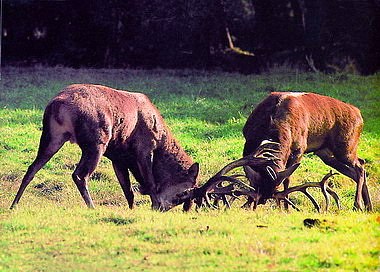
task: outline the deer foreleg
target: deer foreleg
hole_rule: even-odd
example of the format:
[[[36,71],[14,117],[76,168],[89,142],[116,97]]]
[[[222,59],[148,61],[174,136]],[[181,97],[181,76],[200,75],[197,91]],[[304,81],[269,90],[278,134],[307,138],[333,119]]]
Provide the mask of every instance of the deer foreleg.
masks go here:
[[[149,152],[148,154],[140,156],[137,161],[137,164],[144,183],[142,187],[143,187],[143,193],[147,194],[150,196],[152,204],[152,208],[155,209],[160,209],[160,203],[157,197],[157,190],[154,177],[153,174],[153,152]]]
[[[314,153],[327,165],[334,168],[334,169],[356,181],[358,179],[357,174],[357,173],[353,167],[349,167],[347,164],[343,163],[336,158],[329,150],[325,149],[318,151]]]
[[[357,174],[357,180],[354,180],[357,182],[357,186],[355,202],[354,204],[355,208],[362,210],[361,200],[363,200],[365,207],[366,211],[372,211],[373,207],[371,202],[369,193],[366,181],[366,172],[362,165],[355,165],[354,168]]]
[[[112,162],[114,170],[122,189],[126,198],[130,209],[134,208],[133,207],[134,201],[134,193],[133,193],[131,185],[129,176],[129,172],[127,168],[126,163],[117,161],[118,162],[114,161]]]

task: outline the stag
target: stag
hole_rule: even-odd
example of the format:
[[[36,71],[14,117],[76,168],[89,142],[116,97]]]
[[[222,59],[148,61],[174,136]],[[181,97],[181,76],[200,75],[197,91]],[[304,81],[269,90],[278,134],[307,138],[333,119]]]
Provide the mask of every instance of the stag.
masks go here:
[[[77,84],[66,87],[55,97],[50,101],[45,110],[43,120],[43,128],[37,155],[34,161],[29,167],[22,181],[16,196],[11,206],[12,209],[19,201],[24,191],[35,175],[67,141],[78,144],[82,152],[81,157],[72,177],[82,197],[89,208],[93,209],[94,205],[88,189],[88,181],[98,164],[101,157],[105,156],[111,160],[114,170],[128,203],[129,207],[133,209],[134,197],[128,172],[131,172],[140,185],[140,193],[150,195],[152,203],[152,208],[164,211],[184,202],[184,210],[190,209],[191,200],[178,202],[176,195],[195,186],[199,167],[181,147],[169,130],[158,110],[144,94],[121,91],[98,85]]]
[[[357,155],[357,149],[363,126],[363,121],[359,110],[353,106],[333,98],[311,93],[273,92],[256,107],[249,117],[243,129],[243,133],[246,141],[244,147],[243,158],[229,164],[213,177],[202,187],[184,192],[181,196],[185,199],[187,197],[198,199],[207,198],[207,194],[213,192],[222,196],[229,194],[234,196],[244,194],[248,196],[248,200],[244,207],[251,207],[253,202],[255,208],[259,204],[265,204],[267,200],[273,198],[278,201],[283,200],[286,205],[296,206],[288,198],[288,194],[297,191],[304,193],[313,203],[317,209],[316,201],[308,193],[306,189],[310,187],[320,187],[327,200],[327,193],[332,195],[339,207],[339,200],[337,194],[327,186],[327,181],[333,174],[329,173],[319,182],[313,182],[289,188],[289,177],[298,167],[303,154],[308,153],[314,153],[325,163],[356,182],[356,192],[354,204],[354,209],[363,210],[363,201],[366,210],[371,211],[372,206],[366,182],[366,173],[363,166],[364,162]],[[239,166],[244,166],[245,174],[250,183],[249,188],[234,177],[225,177],[227,172]],[[222,180],[229,181],[229,186],[220,185]],[[282,183],[284,187],[284,191],[278,191]],[[236,183],[240,188],[236,190]]]
[[[314,153],[327,165],[355,181],[357,185],[354,205],[354,209],[363,210],[363,201],[366,210],[373,210],[366,182],[366,173],[363,166],[364,161],[358,158],[357,151],[360,136],[363,126],[363,121],[359,109],[351,105],[330,97],[312,93],[278,92],[273,92],[256,107],[249,117],[243,129],[243,133],[246,141],[244,147],[243,155],[247,155],[255,151],[263,140],[270,139],[279,143],[278,152],[279,160],[269,171],[255,170],[248,166],[244,168],[252,186],[260,188],[261,199],[259,203],[265,203],[265,199],[283,183],[286,191],[289,185],[289,177],[281,180],[275,178],[275,174],[300,162],[303,154],[308,153]]]

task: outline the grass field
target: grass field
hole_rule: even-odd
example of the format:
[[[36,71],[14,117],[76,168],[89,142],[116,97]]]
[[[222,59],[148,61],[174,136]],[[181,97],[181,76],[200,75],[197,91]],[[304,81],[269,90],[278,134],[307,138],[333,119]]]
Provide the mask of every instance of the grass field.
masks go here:
[[[380,74],[367,77],[346,74],[326,75],[305,73],[279,68],[262,75],[242,75],[217,72],[158,70],[102,70],[34,67],[30,68],[4,67],[0,87],[0,271],[245,271],[375,271],[379,270],[380,236]],[[332,178],[344,207],[338,211],[333,205],[327,213],[316,213],[306,199],[298,195],[293,199],[303,211],[282,211],[271,205],[261,206],[255,211],[245,211],[235,204],[231,210],[200,210],[183,213],[179,207],[163,214],[149,209],[150,205],[146,196],[136,195],[136,209],[129,211],[108,159],[102,160],[90,183],[90,191],[97,207],[94,211],[86,208],[71,179],[71,174],[81,154],[77,146],[68,144],[39,172],[27,189],[15,211],[8,209],[27,168],[36,155],[40,135],[43,109],[48,102],[62,87],[74,83],[94,83],[147,94],[157,106],[180,143],[201,166],[200,180],[201,184],[228,162],[241,156],[244,142],[241,131],[249,113],[269,92],[277,90],[310,91],[331,96],[353,104],[361,109],[366,124],[359,148],[359,156],[365,159],[370,191],[375,209],[373,213],[352,212],[355,184],[341,175]],[[319,181],[330,169],[312,155],[306,155],[291,182]],[[310,228],[302,225],[305,218],[319,219],[320,225]]]

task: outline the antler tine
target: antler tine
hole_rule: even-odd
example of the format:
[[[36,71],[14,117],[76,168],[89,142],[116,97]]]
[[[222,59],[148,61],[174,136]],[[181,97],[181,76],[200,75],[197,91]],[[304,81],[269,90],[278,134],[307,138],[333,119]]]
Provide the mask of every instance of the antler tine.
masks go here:
[[[267,140],[263,140],[261,143],[251,155],[252,156],[257,158],[270,159],[274,160],[274,162],[277,166],[276,160],[280,160],[281,159],[276,156],[280,153],[281,153],[280,148],[279,150],[280,144],[277,142],[275,142]]]
[[[327,191],[334,199],[339,210],[340,208],[341,210],[340,200],[338,194],[334,191],[328,187],[327,188],[326,187]],[[327,212],[327,208],[326,206],[326,210]]]
[[[255,150],[253,153],[253,154],[257,155],[263,152],[270,151],[274,152],[275,153],[280,153],[279,146],[280,148],[280,143],[269,140],[263,140],[260,144]]]
[[[283,200],[295,209],[295,210],[300,211],[300,210],[291,200],[286,197],[284,197]],[[279,206],[279,201],[280,200],[276,199],[278,201],[277,203]]]
[[[334,199],[339,210],[340,208],[340,204],[339,197],[336,192],[329,188],[327,182],[330,177],[336,175],[338,175],[338,173],[333,173],[331,169],[322,179],[320,183],[321,185],[322,192],[326,200],[326,206],[325,210],[327,211],[328,210],[329,202],[328,194],[326,193],[329,193]]]
[[[236,168],[244,166],[249,166],[253,167],[262,166],[268,166],[269,164],[273,164],[277,165],[277,161],[281,159],[275,155],[279,153],[278,147],[280,143],[264,140],[260,145],[253,154],[244,157],[234,161],[228,164],[212,177],[202,186],[194,189],[191,198],[195,198],[197,205],[202,205],[204,199],[207,205],[211,206],[209,199],[208,194],[213,192],[222,180],[228,181],[235,184],[240,184],[237,186],[242,186],[246,188],[247,192],[245,194],[249,191],[254,191],[254,188],[248,185],[234,177],[235,176],[229,177],[225,176],[227,173]],[[230,189],[237,193],[237,191],[233,186],[225,188],[223,192],[220,192],[220,194],[227,194],[227,190]],[[238,193],[243,193],[242,191]],[[231,195],[231,191],[229,194]]]
[[[253,187],[246,183],[238,179],[237,177],[240,177],[244,175],[234,175],[232,176],[220,176],[219,179],[221,182],[224,181],[228,181],[232,183],[231,185],[233,186],[234,184],[245,188],[249,190],[250,190],[254,191],[255,189]],[[220,184],[219,182],[218,186]]]
[[[260,145],[255,151],[255,152],[251,154],[239,159],[232,162],[228,164],[219,171],[214,177],[216,177],[224,175],[230,171],[234,169],[239,167],[248,165],[255,166],[259,166],[266,165],[270,162],[275,162],[281,159],[275,155],[281,152],[277,149],[272,148],[272,146],[278,147],[280,144],[272,141],[264,140]]]
[[[243,175],[234,175],[232,176],[222,176],[214,177],[214,182],[210,185],[205,193],[198,198],[197,203],[198,206],[202,205],[203,199],[204,199],[208,207],[216,207],[210,203],[209,195],[216,195],[216,202],[221,198],[226,206],[231,207],[226,197],[227,196],[231,196],[232,198],[236,198],[241,195],[246,194],[245,190],[246,191],[253,190],[255,189],[237,178]],[[230,183],[226,186],[222,186],[223,181],[227,181]]]
[[[236,178],[236,176],[221,176],[220,179],[221,182],[217,185],[211,193],[212,195],[216,195],[218,200],[222,199],[224,203],[227,207],[231,207],[227,200],[226,196],[231,196],[232,202],[237,199],[242,195],[250,197],[254,200],[254,209],[257,207],[260,196],[256,189],[248,184]],[[231,183],[227,186],[219,187],[219,186],[223,181],[227,181]],[[293,203],[289,204],[297,209]],[[236,175],[239,177],[242,175]],[[291,200],[286,200],[289,202]]]
[[[268,164],[270,162],[280,160],[278,157],[272,154],[268,151],[269,152],[263,152],[261,153],[257,156],[254,155],[256,154],[248,155],[240,159],[234,161],[228,164],[218,172],[214,177],[218,177],[224,175],[234,169],[243,166],[251,165],[258,166],[264,166]]]
[[[231,205],[229,201],[228,200],[226,195],[220,195],[222,196],[218,196],[214,198],[214,203],[212,204],[216,207],[219,207],[219,200],[222,200],[224,205],[229,209],[231,208]]]
[[[203,206],[203,205],[205,201],[205,206],[210,208],[217,209],[217,207],[211,203],[208,192],[207,194],[206,192],[204,195],[198,196],[195,197],[195,201],[196,207],[197,209]],[[199,189],[198,187],[197,189]]]
[[[259,158],[249,155],[234,161],[228,164],[212,177],[202,186],[196,189],[197,190],[195,195],[203,194],[206,193],[212,189],[220,181],[221,177],[225,177],[224,175],[234,169],[243,166],[249,165],[262,166],[266,165],[271,162],[279,159],[275,156],[271,157]]]
[[[335,192],[328,186],[327,182],[330,177],[334,175],[339,174],[330,172],[324,176],[320,182],[308,182],[297,186],[291,187],[285,190],[280,192],[276,192],[273,196],[276,200],[285,200],[286,202],[294,207],[289,201],[286,196],[291,193],[298,191],[301,192],[310,199],[317,211],[320,212],[320,207],[315,198],[306,190],[311,187],[316,187],[320,188],[324,196],[326,201],[326,205],[325,209],[327,212],[330,203],[328,195],[329,193],[333,197],[337,205],[338,209],[340,209],[340,205],[339,198],[336,192]]]

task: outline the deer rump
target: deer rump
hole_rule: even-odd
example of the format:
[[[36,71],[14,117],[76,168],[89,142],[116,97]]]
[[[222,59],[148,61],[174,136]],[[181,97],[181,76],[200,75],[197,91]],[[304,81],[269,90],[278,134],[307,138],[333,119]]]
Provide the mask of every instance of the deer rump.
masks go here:
[[[141,185],[141,193],[150,195],[153,208],[165,211],[179,204],[176,195],[195,186],[199,168],[185,152],[174,138],[157,109],[144,94],[121,91],[98,85],[91,85],[77,84],[68,86],[52,99],[45,109],[43,121],[43,128],[38,153],[35,160],[30,166],[22,181],[20,188],[12,204],[11,209],[17,204],[27,186],[34,176],[61,147],[67,141],[78,144],[82,152],[81,158],[74,172],[72,177],[87,206],[93,209],[94,205],[87,188],[87,182],[103,155],[110,159],[120,184],[130,207],[133,207],[134,197],[129,176],[130,171]],[[183,207],[188,210],[191,204],[188,200]]]
[[[327,194],[331,194],[339,206],[339,199],[336,193],[327,186],[327,180],[334,174],[330,173],[323,177],[321,182],[309,182],[302,185],[289,188],[289,177],[298,167],[303,154],[311,152],[317,155],[326,164],[354,180],[357,185],[354,205],[355,209],[363,209],[362,201],[367,210],[373,210],[366,182],[366,175],[363,165],[363,161],[357,157],[357,150],[359,139],[363,126],[363,122],[360,112],[356,107],[330,97],[311,93],[273,92],[258,105],[250,115],[243,129],[243,133],[246,141],[244,147],[243,158],[232,162],[223,168],[201,187],[186,193],[184,197],[196,198],[198,203],[209,202],[208,197],[211,193],[225,200],[225,195],[248,195],[248,200],[244,207],[251,207],[253,202],[255,208],[259,204],[265,204],[267,199],[273,198],[278,201],[283,200],[288,204],[295,206],[287,197],[289,193],[299,191],[305,194],[313,203],[318,211],[319,207],[314,198],[305,190],[310,187],[320,187],[328,203]],[[227,172],[239,167],[244,167],[245,175],[250,183],[249,187],[239,181],[236,176],[227,176]],[[283,191],[278,191],[281,184],[285,187]],[[221,185],[225,181],[229,185]]]

